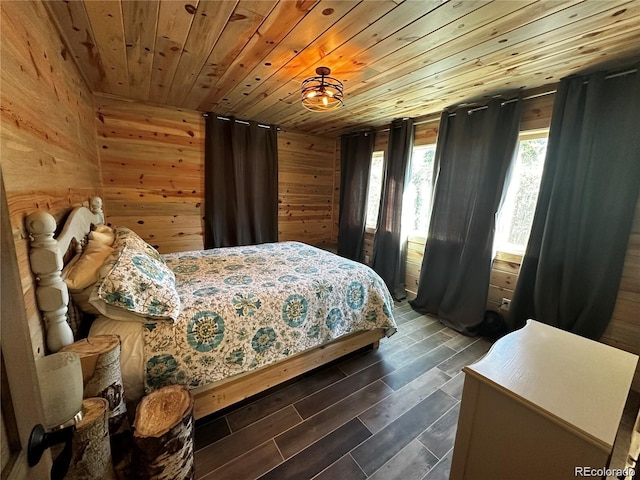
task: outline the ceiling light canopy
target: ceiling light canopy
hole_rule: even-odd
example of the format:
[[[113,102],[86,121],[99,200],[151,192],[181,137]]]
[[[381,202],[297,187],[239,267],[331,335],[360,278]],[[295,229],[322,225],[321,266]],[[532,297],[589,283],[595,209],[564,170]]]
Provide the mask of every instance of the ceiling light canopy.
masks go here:
[[[331,70],[327,67],[318,67],[316,70],[317,75],[306,79],[302,83],[302,103],[305,108],[311,111],[320,112],[335,110],[343,106],[343,84],[338,80],[330,76]]]

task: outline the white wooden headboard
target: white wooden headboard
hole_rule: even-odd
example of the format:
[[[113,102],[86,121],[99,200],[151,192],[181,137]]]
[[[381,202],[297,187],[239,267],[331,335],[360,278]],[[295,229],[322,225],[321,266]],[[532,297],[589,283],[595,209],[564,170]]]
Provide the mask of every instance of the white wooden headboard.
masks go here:
[[[93,225],[104,224],[104,217],[101,197],[92,197],[89,208],[83,207],[75,207],[68,217],[59,235],[54,238],[57,225],[54,217],[49,213],[40,211],[29,215],[26,220],[26,227],[31,237],[30,250],[30,265],[37,281],[36,300],[45,322],[47,347],[52,352],[56,352],[65,346],[74,342],[73,332],[67,321],[69,297],[68,289],[62,278],[63,258],[75,240],[78,253],[82,250],[85,240]]]

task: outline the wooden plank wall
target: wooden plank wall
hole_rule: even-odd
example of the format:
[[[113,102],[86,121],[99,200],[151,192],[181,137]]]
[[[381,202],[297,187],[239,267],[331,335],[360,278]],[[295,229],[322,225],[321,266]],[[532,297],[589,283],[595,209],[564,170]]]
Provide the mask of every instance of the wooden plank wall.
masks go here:
[[[13,232],[2,232],[2,236],[13,234],[23,290],[33,349],[36,357],[44,355],[45,351],[42,323],[35,304],[34,279],[28,266],[28,242],[24,222],[25,216],[37,210],[48,211],[60,220],[73,204],[86,203],[93,195],[102,195],[101,177],[95,143],[95,128],[93,120],[93,106],[91,94],[73,60],[62,42],[42,3],[38,2],[1,2],[2,57],[1,82],[1,164]],[[12,273],[3,270],[3,275]]]
[[[106,221],[112,225],[129,227],[162,253],[203,249],[202,220],[204,209],[204,120],[200,112],[180,110],[109,97],[95,95],[95,121],[104,188]]]
[[[501,309],[503,299],[512,299],[522,261],[522,255],[515,254],[504,252],[496,252],[496,256],[493,260],[487,302],[487,309],[497,311],[504,314],[507,312]]]
[[[339,159],[335,150],[335,139],[283,130],[278,133],[279,164],[278,168],[279,182],[279,215],[278,219],[279,241],[297,240],[321,247],[332,248],[337,244],[337,230],[333,227],[337,221],[336,206],[339,200],[335,200],[336,182],[336,170],[339,174]],[[337,183],[339,191],[339,176]]]
[[[110,224],[130,227],[162,252],[195,250],[203,248],[202,219],[204,212],[204,119],[199,112],[156,106],[101,95],[95,97],[98,149],[101,161],[105,196],[105,211]],[[278,223],[280,240],[297,240],[320,246],[332,245],[334,169],[335,156],[333,139],[280,130],[278,134],[279,164],[279,212]]]
[[[640,200],[639,198],[636,208],[634,221],[626,254],[623,272],[615,307],[609,324],[600,341],[624,350],[640,355]],[[633,388],[640,392],[640,362],[635,373]]]

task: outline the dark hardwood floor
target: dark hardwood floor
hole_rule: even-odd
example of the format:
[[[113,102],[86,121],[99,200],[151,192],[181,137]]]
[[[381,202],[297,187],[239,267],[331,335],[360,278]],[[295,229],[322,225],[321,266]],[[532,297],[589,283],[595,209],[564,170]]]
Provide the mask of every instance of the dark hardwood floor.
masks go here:
[[[196,429],[196,478],[221,480],[286,479],[346,480],[371,478],[378,480],[439,480],[448,478],[463,382],[462,367],[475,361],[487,352],[491,344],[487,339],[466,337],[442,325],[435,319],[415,313],[405,301],[395,307],[395,314],[399,327],[395,335],[382,341],[379,349],[360,352],[275,389],[260,397],[198,422]]]

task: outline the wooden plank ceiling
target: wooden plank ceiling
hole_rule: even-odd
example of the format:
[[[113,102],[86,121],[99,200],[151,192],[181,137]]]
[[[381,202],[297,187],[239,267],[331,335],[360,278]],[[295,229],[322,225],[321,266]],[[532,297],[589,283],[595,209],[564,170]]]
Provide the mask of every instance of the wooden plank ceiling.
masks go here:
[[[105,1],[88,0],[47,2],[52,16],[92,91],[168,106],[214,112],[329,136],[364,127],[383,125],[398,117],[417,117],[441,111],[445,107],[490,96],[557,83],[563,77],[576,72],[595,69],[597,65],[616,66],[640,58],[640,1],[610,0],[508,0],[504,1],[448,0],[313,0],[279,1],[271,0]],[[300,84],[320,66],[327,66],[345,85],[345,107],[334,112],[312,113],[300,105]]]

